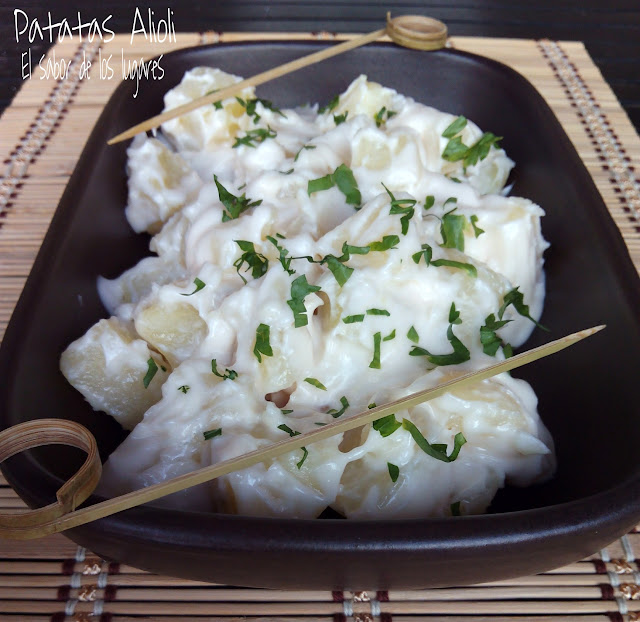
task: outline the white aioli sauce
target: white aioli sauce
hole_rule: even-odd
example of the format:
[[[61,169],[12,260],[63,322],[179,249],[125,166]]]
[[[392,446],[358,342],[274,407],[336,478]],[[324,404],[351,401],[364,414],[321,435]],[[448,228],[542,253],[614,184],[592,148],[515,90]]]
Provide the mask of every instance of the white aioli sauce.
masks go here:
[[[360,77],[341,95],[334,109],[320,114],[315,107],[276,111],[258,99],[253,116],[247,113],[252,90],[218,108],[211,105],[164,124],[162,140],[138,136],[129,149],[129,201],[126,214],[134,230],[152,232],[151,250],[155,253],[113,281],[99,280],[100,293],[112,319],[100,322],[62,354],[61,370],[95,407],[115,416],[131,433],[105,464],[101,491],[109,496],[127,492],[267,445],[300,432],[430,386],[494,361],[481,342],[481,327],[497,317],[507,295],[517,287],[535,320],[541,315],[544,296],[542,209],[525,199],[501,196],[513,162],[495,145],[473,165],[442,159],[449,140],[441,135],[457,119]],[[525,382],[503,375],[395,415],[397,422],[410,419],[431,444],[445,444],[449,455],[459,432],[467,439],[455,461],[444,462],[427,455],[402,426],[386,437],[371,425],[167,498],[165,505],[267,516],[316,517],[328,506],[351,518],[402,518],[483,512],[504,482],[526,485],[549,477],[554,469],[553,442],[537,415],[535,394]],[[180,85],[165,95],[168,109],[240,79],[207,67],[188,71]],[[497,333],[502,342],[521,346],[535,325],[509,304]],[[361,197],[355,202],[339,184],[310,193],[309,182],[335,173],[340,166],[351,171]],[[435,364],[426,354],[451,354],[460,343],[469,354],[454,364]],[[457,136],[471,146],[484,135],[470,120]],[[256,204],[234,217],[226,192]],[[456,244],[444,243],[451,217],[464,227]],[[253,274],[239,241],[257,253],[257,273]],[[310,286],[296,303],[293,289],[304,277]],[[149,381],[149,357],[159,368]],[[254,135],[253,145],[234,142]],[[206,441],[204,431],[221,430]],[[268,345],[258,342],[268,328]]]

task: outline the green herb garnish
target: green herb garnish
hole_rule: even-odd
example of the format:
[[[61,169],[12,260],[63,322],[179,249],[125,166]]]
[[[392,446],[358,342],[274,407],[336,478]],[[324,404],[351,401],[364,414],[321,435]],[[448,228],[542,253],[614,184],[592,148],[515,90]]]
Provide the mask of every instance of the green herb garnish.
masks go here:
[[[478,218],[475,214],[470,216],[470,221],[473,228],[474,234],[477,239],[481,234],[485,232],[485,231],[477,226]]]
[[[282,424],[276,427],[279,429],[287,433],[290,437],[294,437],[300,435],[300,431],[295,431],[285,424]],[[303,452],[303,457],[296,465],[299,470],[306,460],[308,455],[308,451],[305,446],[300,448]]]
[[[394,110],[387,110],[384,106],[374,115],[374,119],[377,127],[381,127],[385,122],[397,114]]]
[[[294,158],[294,162],[298,162],[297,161],[300,155],[303,150],[311,150],[316,149],[316,145],[308,144],[310,145],[303,145],[300,149],[296,154]]]
[[[445,138],[452,138],[462,131],[466,127],[467,123],[467,119],[463,116],[458,116],[444,131],[441,135]]]
[[[343,323],[348,324],[362,322],[364,321],[365,314],[357,314],[355,315],[347,316],[343,318]]]
[[[259,144],[270,138],[274,138],[277,136],[277,132],[268,126],[267,128],[259,128],[252,130],[248,130],[244,137],[236,137],[235,143],[231,146],[234,148],[244,145],[248,147],[255,148],[257,144]]]
[[[195,283],[196,288],[193,292],[186,294],[180,294],[184,296],[189,296],[193,295],[203,289],[206,285],[203,281],[196,277],[194,280],[194,285]]]
[[[455,208],[442,216],[440,231],[443,241],[440,247],[447,248],[455,248],[460,251],[464,251],[464,229],[466,225],[466,216],[452,213],[457,209]]]
[[[435,203],[435,197],[432,195],[428,195],[425,199],[423,206],[424,209],[427,210],[431,209]]]
[[[231,380],[235,380],[238,376],[237,372],[232,369],[227,369],[222,373],[218,372],[217,363],[216,359],[212,359],[211,362],[212,373],[218,377],[222,378],[224,380],[228,379]]]
[[[365,310],[367,315],[386,316],[390,316],[390,312],[385,309],[373,308]]]
[[[236,219],[245,211],[252,207],[259,206],[262,202],[262,200],[253,201],[247,198],[244,193],[239,198],[230,193],[218,180],[217,176],[214,175],[214,180],[218,190],[220,200],[226,209],[223,211],[222,222],[226,222],[230,220]]]
[[[494,357],[499,347],[504,344],[501,339],[497,336],[496,331],[498,330],[511,321],[512,320],[497,320],[494,314],[491,314],[485,318],[485,324],[480,329],[480,339],[483,346],[483,352]]]
[[[383,184],[382,184],[391,199],[390,208],[390,214],[392,215],[401,214],[401,230],[403,235],[406,235],[408,231],[409,222],[414,215],[415,211],[414,207],[417,202],[415,199],[396,199],[392,192]]]
[[[357,207],[361,204],[361,194],[357,186],[357,183],[351,169],[344,164],[342,164],[336,168],[334,172],[323,177],[308,181],[308,186],[307,191],[309,196],[316,192],[326,190],[336,186],[344,194],[347,204],[353,205]]]
[[[246,262],[247,266],[245,272],[251,270],[252,278],[257,279],[264,275],[268,269],[268,259],[260,253],[256,252],[253,242],[241,240],[234,240],[243,252],[241,255],[233,264],[236,269],[238,274],[246,285],[247,281],[240,273],[242,267]]]
[[[354,269],[345,265],[340,259],[332,255],[328,255],[319,263],[325,264],[332,273],[338,284],[342,287],[350,277],[354,270]]]
[[[424,348],[416,346],[409,352],[409,356],[426,356],[430,363],[437,366],[443,366],[457,364],[464,362],[470,359],[470,352],[456,336],[453,332],[453,325],[461,323],[460,315],[453,302],[449,312],[449,324],[447,332],[447,338],[453,349],[452,353],[444,354],[432,354]]]
[[[222,434],[222,429],[220,428],[216,428],[218,429],[214,429],[203,432],[204,440],[209,440]]]
[[[270,343],[270,326],[262,323],[260,323],[256,330],[256,340],[253,352],[259,362],[262,362],[262,355],[269,356],[273,356],[273,352]]]
[[[326,112],[330,112],[332,111],[338,106],[339,102],[339,95],[335,95],[325,106],[319,108],[318,112],[321,114]]]
[[[256,109],[257,104],[260,103],[265,108],[285,118],[286,118],[286,115],[270,101],[265,99],[256,98],[244,100],[236,96],[236,100],[245,108],[247,115],[253,118],[254,123],[257,123],[261,118]]]
[[[147,388],[156,374],[158,370],[158,366],[153,358],[149,358],[147,362],[148,368],[147,372],[143,380],[143,384],[145,389]]]
[[[375,369],[380,369],[381,367],[380,358],[381,334],[380,332],[376,332],[373,337],[374,339],[374,352],[372,360],[368,367]]]
[[[445,138],[450,138],[442,154],[442,159],[453,162],[463,160],[463,167],[465,171],[468,166],[473,165],[482,160],[487,156],[492,146],[496,146],[503,137],[498,137],[490,132],[485,132],[477,142],[470,146],[465,145],[458,134],[467,126],[467,120],[462,115],[446,128],[442,135]]]
[[[348,110],[343,113],[344,114],[337,115],[333,115],[334,122],[336,126],[337,126],[345,122],[347,119],[349,111]]]
[[[318,380],[314,378],[310,377],[306,377],[304,381],[321,390],[327,391],[325,390],[327,390],[325,386]]]
[[[266,236],[266,239],[270,242],[275,246],[279,253],[279,260],[283,268],[289,275],[293,275],[296,271],[291,268],[291,262],[293,258],[288,257],[289,251],[278,243],[278,242],[274,237],[270,236]]]
[[[304,304],[305,297],[309,294],[321,290],[320,286],[310,285],[307,281],[306,275],[302,275],[293,280],[290,291],[291,293],[291,299],[286,301],[293,313],[295,327],[301,327],[308,324],[308,318]]]
[[[326,412],[334,418],[337,418],[344,414],[349,406],[349,403],[345,395],[340,398],[340,402],[342,406],[339,410],[335,409],[331,409]]]
[[[391,414],[389,415],[373,421],[372,424],[373,429],[379,432],[382,437],[387,437],[394,433],[398,429],[403,425],[395,419],[395,414]]]
[[[191,388],[187,385],[183,385],[179,387],[178,386],[178,390],[184,393],[185,395],[190,389]]]
[[[411,326],[407,334],[407,338],[414,343],[418,343],[419,341],[419,336],[414,326]]]
[[[432,265],[435,267],[450,267],[464,270],[472,277],[477,277],[477,270],[475,266],[471,264],[463,262],[460,262],[443,258],[435,260],[432,260],[432,248],[427,243],[420,246],[422,250],[412,255],[412,259],[417,265],[423,257],[427,266]]]
[[[539,323],[530,315],[529,306],[524,303],[524,297],[523,293],[519,291],[519,287],[516,287],[508,292],[503,298],[503,303],[498,312],[498,316],[501,320],[509,305],[513,305],[517,312],[522,316],[526,317],[543,330],[548,331],[550,330]]]
[[[413,439],[424,452],[434,458],[444,462],[452,462],[458,457],[461,447],[466,443],[466,439],[462,433],[457,433],[454,438],[454,447],[450,455],[446,454],[447,445],[441,444],[430,444],[415,425],[407,419],[403,419],[402,425],[405,430],[409,431]]]
[[[399,467],[393,463],[387,462],[388,471],[391,479],[394,483],[396,482],[399,476]]]

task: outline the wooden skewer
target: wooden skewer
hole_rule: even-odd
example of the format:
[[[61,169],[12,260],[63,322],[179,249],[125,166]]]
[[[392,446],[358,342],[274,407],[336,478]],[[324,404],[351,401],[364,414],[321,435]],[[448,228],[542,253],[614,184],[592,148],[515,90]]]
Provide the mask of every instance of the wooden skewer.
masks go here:
[[[261,84],[377,40],[386,34],[398,45],[414,49],[427,50],[439,49],[446,44],[447,27],[440,21],[421,16],[403,16],[392,19],[388,13],[386,27],[284,64],[204,96],[155,116],[135,126],[108,140],[107,144],[112,145],[157,127],[163,123],[205,105],[212,104],[235,95],[246,88]]]
[[[577,332],[520,354],[477,371],[469,373],[436,386],[335,422],[314,430],[248,453],[148,487],[74,511],[75,504],[81,503],[96,485],[95,456],[90,455],[82,469],[60,489],[81,490],[86,493],[82,499],[75,493],[72,508],[60,504],[58,516],[52,516],[49,510],[45,517],[33,516],[42,510],[36,510],[19,515],[0,515],[0,537],[16,539],[32,539],[69,529],[158,499],[165,496],[277,457],[318,441],[323,440],[363,425],[403,409],[407,409],[473,383],[479,382],[500,373],[511,370],[560,351],[601,330],[605,326],[599,326]],[[37,420],[9,428],[0,434],[0,461],[24,449],[44,443],[33,432],[46,421],[48,426],[61,425],[62,438],[52,440],[52,433],[45,442],[56,442],[86,447],[91,455],[93,446],[86,440],[87,430],[78,424],[63,420]],[[69,430],[78,427],[80,440],[70,439]],[[25,438],[21,428],[27,428],[29,437]],[[82,472],[82,478],[77,477]]]

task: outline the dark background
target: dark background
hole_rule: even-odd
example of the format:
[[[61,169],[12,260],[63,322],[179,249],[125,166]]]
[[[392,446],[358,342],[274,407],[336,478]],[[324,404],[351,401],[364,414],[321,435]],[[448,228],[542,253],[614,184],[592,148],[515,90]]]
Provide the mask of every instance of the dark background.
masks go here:
[[[297,31],[368,32],[382,27],[388,9],[393,15],[420,14],[432,16],[446,22],[451,35],[461,35],[582,41],[636,127],[640,129],[640,0],[447,0],[419,2],[400,2],[392,0],[326,0],[322,2],[311,0],[210,0],[201,3],[148,1],[144,3],[88,0],[82,3],[19,0],[15,5],[0,0],[0,111],[7,107],[20,86],[20,52],[25,49],[25,39],[16,44],[13,8],[22,9],[32,19],[37,18],[42,26],[48,23],[47,10],[55,22],[65,18],[72,23],[80,9],[83,21],[102,20],[111,14],[108,26],[116,32],[130,32],[135,5],[144,16],[150,7],[158,18],[172,8],[176,31]],[[38,59],[49,46],[49,41],[31,43],[33,58]]]

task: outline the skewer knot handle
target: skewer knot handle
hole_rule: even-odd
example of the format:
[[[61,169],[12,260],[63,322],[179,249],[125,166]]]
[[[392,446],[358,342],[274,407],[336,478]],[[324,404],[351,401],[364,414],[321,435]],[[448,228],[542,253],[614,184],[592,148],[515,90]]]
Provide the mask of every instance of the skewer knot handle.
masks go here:
[[[85,427],[75,422],[61,419],[39,419],[18,424],[0,432],[0,463],[25,450],[49,444],[59,444],[77,447],[87,453],[87,458],[81,467],[56,493],[57,502],[37,509],[15,514],[0,513],[0,538],[29,539],[53,533],[54,529],[47,525],[65,514],[72,511],[89,497],[97,485],[101,477],[102,467],[95,438]]]

